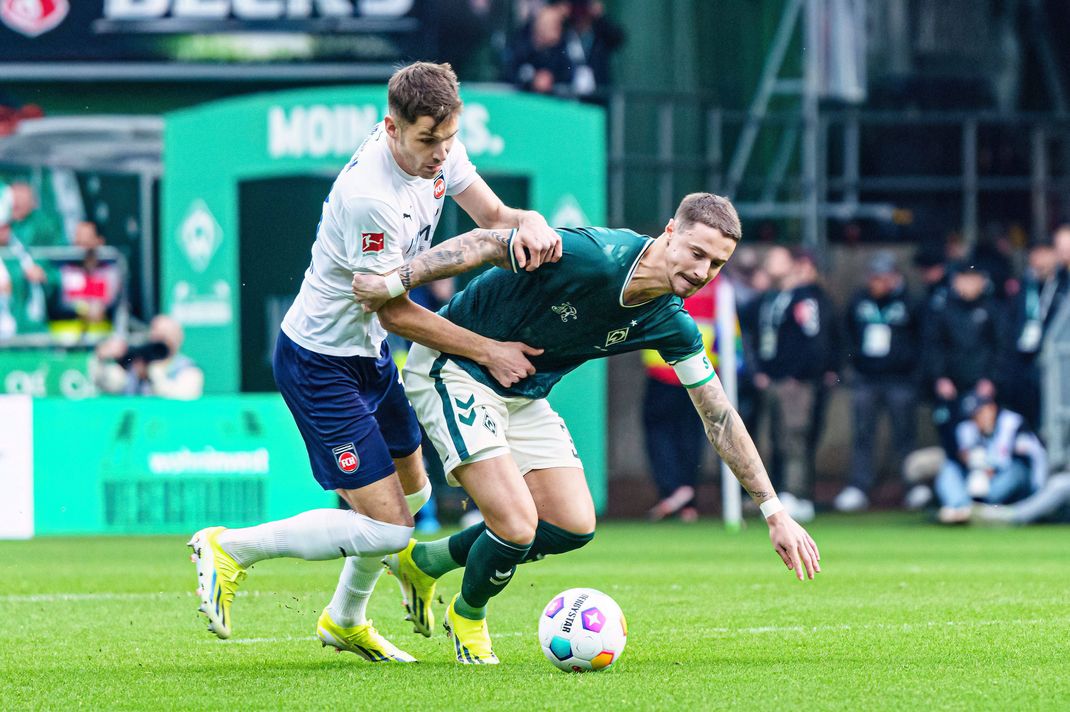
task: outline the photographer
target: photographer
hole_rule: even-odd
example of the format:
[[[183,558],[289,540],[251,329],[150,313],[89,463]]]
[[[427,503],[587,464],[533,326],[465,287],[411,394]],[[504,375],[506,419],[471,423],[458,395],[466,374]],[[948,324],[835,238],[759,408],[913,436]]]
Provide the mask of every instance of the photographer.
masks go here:
[[[181,326],[172,318],[160,314],[151,321],[147,340],[143,345],[131,347],[121,338],[109,339],[98,346],[95,353],[98,362],[94,370],[97,387],[105,393],[132,395],[152,395],[164,398],[187,400],[199,398],[203,394],[204,374],[190,358],[180,353],[184,335]]]

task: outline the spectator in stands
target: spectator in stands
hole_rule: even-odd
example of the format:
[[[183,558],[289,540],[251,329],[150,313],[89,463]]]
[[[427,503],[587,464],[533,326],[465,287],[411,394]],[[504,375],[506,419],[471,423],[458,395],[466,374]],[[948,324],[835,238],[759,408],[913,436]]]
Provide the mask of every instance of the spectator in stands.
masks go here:
[[[976,389],[981,396],[990,398],[995,396],[995,379],[1002,335],[1000,311],[990,295],[990,286],[986,274],[968,261],[958,264],[952,271],[951,290],[943,302],[935,302],[925,318],[923,365],[925,382],[932,383],[935,400],[934,415],[942,444],[948,456],[953,458],[957,453],[955,429],[960,418],[960,401],[964,394]],[[946,417],[938,418],[937,411],[946,411]]]
[[[758,433],[758,418],[760,410],[760,394],[754,383],[754,371],[757,360],[757,337],[758,307],[762,294],[770,287],[768,278],[762,267],[758,254],[752,247],[740,246],[724,269],[732,283],[740,329],[742,355],[737,384],[737,409],[749,432]]]
[[[1023,277],[1020,290],[1011,303],[1004,352],[997,384],[1002,403],[1023,415],[1031,428],[1039,429],[1041,414],[1041,375],[1038,357],[1041,351],[1048,328],[1066,296],[1067,282],[1059,278],[1057,254],[1053,246],[1046,243],[1038,243],[1031,247],[1028,257],[1028,266]]]
[[[54,215],[40,209],[37,193],[29,183],[18,181],[11,183],[12,198],[11,233],[23,246],[32,247],[63,245],[68,244],[60,222]]]
[[[18,331],[20,322],[25,326],[31,323],[43,324],[45,320],[45,291],[46,273],[36,262],[15,235],[12,226],[16,214],[24,214],[23,197],[14,185],[9,186],[0,181],[0,249],[7,252],[12,267],[17,266],[25,284],[19,284],[21,294],[17,293],[9,267],[0,258],[0,338],[10,338]]]
[[[956,454],[947,459],[936,480],[936,489],[942,506],[938,513],[939,522],[949,524],[964,523],[970,519],[973,499],[990,504],[1007,504],[1024,498],[1040,489],[1047,477],[1047,455],[1038,438],[1031,432],[1020,414],[999,407],[990,393],[978,389],[962,400],[962,411],[968,417],[956,427]]]
[[[660,499],[647,516],[653,522],[675,515],[687,523],[698,519],[698,512],[695,502],[697,482],[708,443],[701,420],[695,413],[687,390],[681,384],[673,368],[666,363],[655,350],[643,350],[642,355],[647,374],[643,410],[644,439],[649,464]],[[719,276],[683,302],[698,326],[710,361],[717,369],[718,357],[715,342]]]
[[[830,304],[816,281],[816,270],[813,260],[805,252],[794,255],[783,247],[772,247],[766,256],[764,269],[773,287],[762,296],[758,310],[758,352],[754,384],[762,393],[762,411],[769,420],[774,472],[783,471],[783,483],[777,483],[781,501],[796,521],[810,521],[813,517],[813,454],[811,450],[817,434],[815,411],[824,382],[835,378],[834,319]]]
[[[625,38],[622,28],[605,16],[604,4],[599,0],[572,0],[563,40],[569,62],[570,74],[569,80],[571,95],[581,97],[589,96],[610,84],[610,57],[623,43]]]
[[[870,491],[875,482],[873,457],[879,415],[883,408],[891,420],[892,442],[896,472],[900,472],[905,458],[915,447],[916,386],[915,375],[919,352],[919,329],[916,307],[907,294],[904,279],[891,252],[879,252],[869,261],[866,287],[855,295],[846,311],[847,354],[855,372],[852,402],[853,443],[849,484],[835,499],[834,507],[846,513],[868,509]]]
[[[1061,287],[1065,290],[1068,282],[1070,282],[1070,222],[1059,226],[1053,233],[1053,246],[1055,250]]]
[[[571,10],[569,1],[551,0],[535,10],[529,21],[515,33],[506,46],[503,63],[505,79],[523,90],[544,94],[552,94],[558,84],[566,84],[570,77],[570,68],[563,41],[566,20]]]
[[[185,335],[180,324],[169,316],[159,315],[151,321],[147,342],[140,346],[130,347],[125,340],[116,337],[103,342],[97,348],[95,354],[98,363],[93,366],[98,387],[106,393],[133,395],[152,395],[170,399],[187,400],[199,398],[203,394],[204,374],[191,359],[180,352]]]
[[[96,343],[113,331],[113,323],[123,291],[122,274],[119,264],[113,260],[102,260],[98,252],[105,244],[96,222],[84,219],[76,226],[74,244],[85,252],[79,261],[56,260],[56,286],[49,312],[49,331],[58,342],[69,344],[88,342]]]

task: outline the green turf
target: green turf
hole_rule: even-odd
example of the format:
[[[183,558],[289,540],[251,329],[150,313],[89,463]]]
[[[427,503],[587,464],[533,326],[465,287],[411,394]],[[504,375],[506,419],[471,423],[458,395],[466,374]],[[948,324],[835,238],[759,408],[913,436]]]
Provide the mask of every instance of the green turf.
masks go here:
[[[339,562],[272,561],[255,566],[234,605],[235,639],[223,642],[211,636],[195,611],[193,567],[179,538],[56,538],[0,545],[0,708],[175,709],[577,710],[642,709],[1066,709],[1070,702],[1070,578],[1066,528],[995,530],[934,527],[914,517],[885,515],[821,520],[810,528],[822,549],[824,571],[816,582],[797,583],[772,553],[763,524],[733,536],[714,525],[605,524],[592,544],[579,552],[525,566],[491,606],[491,629],[502,664],[495,668],[461,667],[452,661],[451,644],[440,634],[429,640],[413,635],[401,619],[400,596],[393,580],[384,576],[371,606],[379,629],[423,661],[417,666],[374,664],[322,649],[312,636],[316,617],[333,589]],[[573,675],[557,672],[542,656],[535,634],[539,610],[557,591],[576,586],[598,587],[618,600],[629,620],[629,643],[620,663],[603,673]],[[457,591],[460,575],[452,572],[439,587],[447,595]]]

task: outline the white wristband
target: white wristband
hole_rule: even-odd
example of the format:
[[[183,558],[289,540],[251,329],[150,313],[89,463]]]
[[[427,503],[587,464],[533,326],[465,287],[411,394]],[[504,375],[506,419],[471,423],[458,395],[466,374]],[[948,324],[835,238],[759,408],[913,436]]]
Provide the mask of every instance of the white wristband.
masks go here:
[[[406,292],[406,290],[402,282],[399,272],[396,271],[386,275],[385,280],[386,285],[390,298],[394,298]]]
[[[775,496],[763,502],[759,506],[761,512],[766,519],[783,510],[784,508],[780,500]]]

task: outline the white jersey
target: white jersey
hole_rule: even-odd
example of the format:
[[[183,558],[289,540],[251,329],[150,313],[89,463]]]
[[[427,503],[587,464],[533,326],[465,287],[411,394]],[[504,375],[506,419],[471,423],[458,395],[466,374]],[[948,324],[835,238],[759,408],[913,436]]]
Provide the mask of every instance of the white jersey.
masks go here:
[[[478,177],[461,141],[455,141],[440,174],[431,180],[407,174],[398,165],[389,148],[384,123],[378,123],[336,179],[324,204],[311,259],[297,298],[283,319],[282,330],[297,344],[309,350],[328,355],[377,357],[386,334],[376,315],[365,313],[350,292],[353,272],[384,274],[403,265],[428,248],[439,220],[445,196],[461,193]]]

